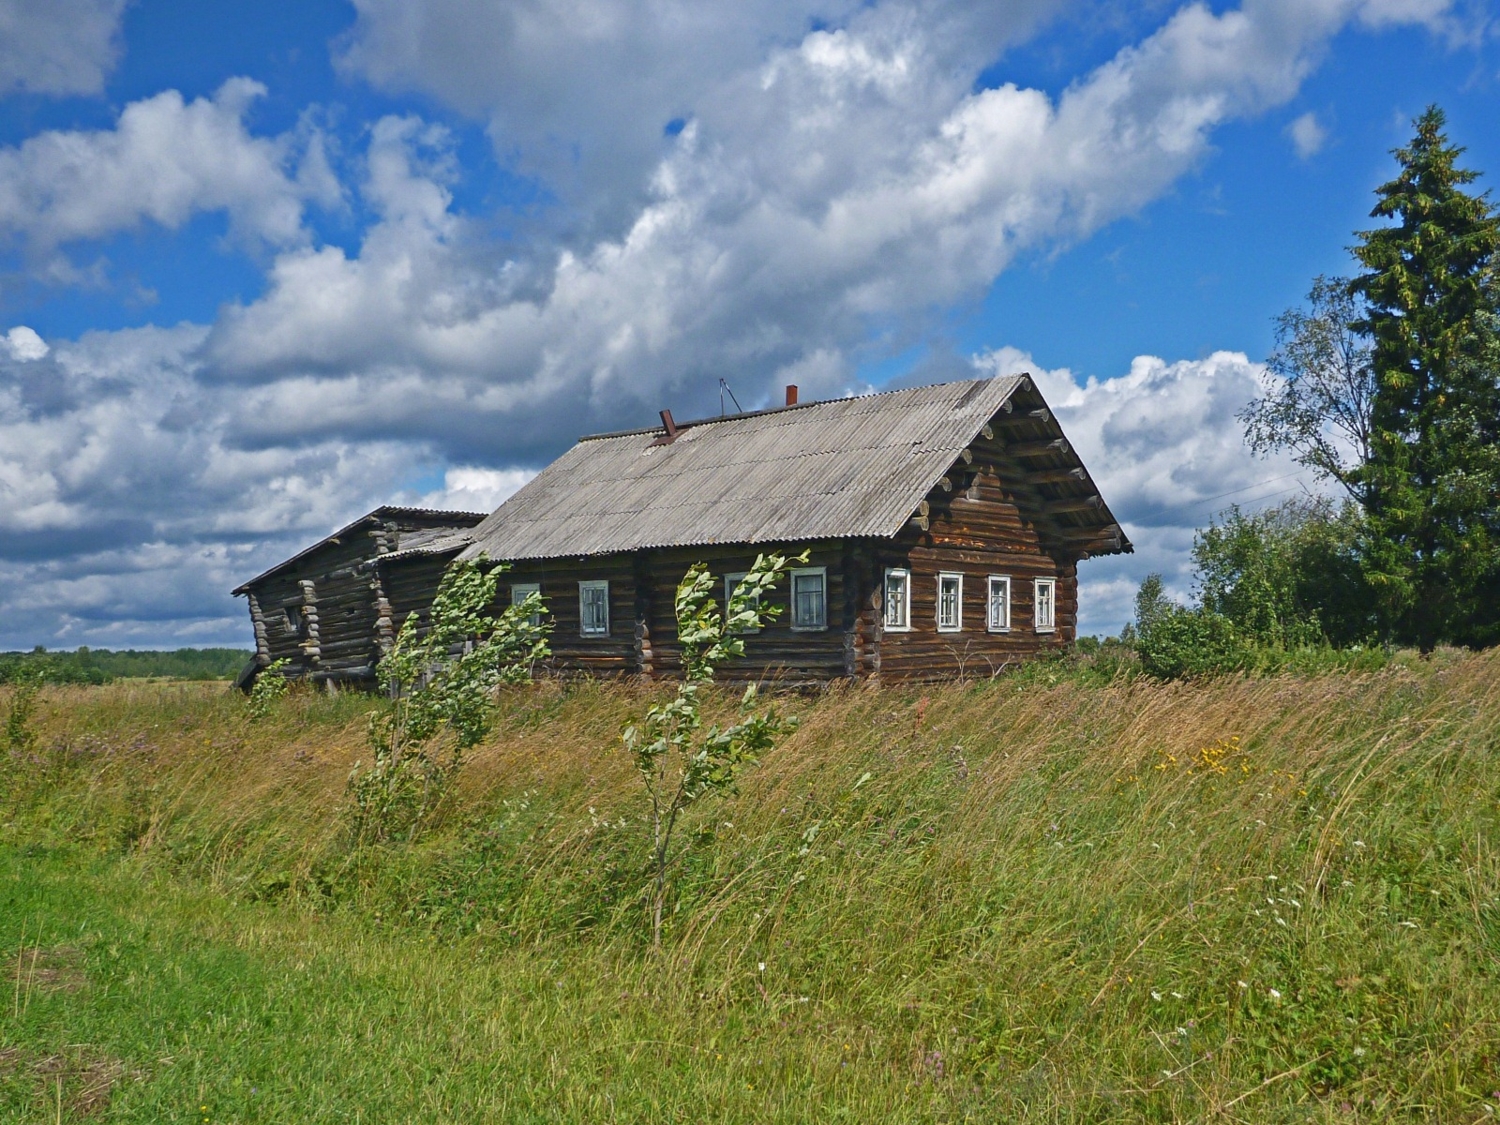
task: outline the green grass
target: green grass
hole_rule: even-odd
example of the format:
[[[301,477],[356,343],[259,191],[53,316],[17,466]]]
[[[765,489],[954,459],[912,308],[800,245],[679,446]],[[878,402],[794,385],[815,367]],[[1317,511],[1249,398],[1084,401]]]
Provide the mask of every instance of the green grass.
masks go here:
[[[1063,663],[990,684],[843,690],[788,700],[804,727],[749,774],[737,797],[696,812],[663,954],[649,952],[640,794],[616,735],[648,696],[626,686],[543,685],[505,695],[496,734],[465,767],[460,789],[418,845],[353,849],[340,820],[344,781],[361,748],[366,698],[295,696],[268,723],[248,723],[241,700],[207,686],[54,689],[42,695],[38,753],[8,761],[0,803],[0,953],[9,965],[0,1013],[0,1120],[81,1120],[89,1085],[109,1087],[105,1121],[1290,1121],[1483,1120],[1500,1090],[1500,862],[1500,655],[1441,655],[1428,663],[1397,655],[1385,668],[1160,685]]]

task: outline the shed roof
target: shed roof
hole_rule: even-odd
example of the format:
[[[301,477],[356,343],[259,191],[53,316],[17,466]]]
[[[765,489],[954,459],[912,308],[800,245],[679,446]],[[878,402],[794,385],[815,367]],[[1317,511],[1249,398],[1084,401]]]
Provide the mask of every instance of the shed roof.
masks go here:
[[[662,547],[770,543],[851,537],[894,538],[927,495],[1019,388],[1041,403],[1028,376],[1018,375],[904,389],[679,424],[676,439],[665,441],[662,427],[584,437],[473,529],[473,542],[460,557],[506,560],[578,557]],[[1069,448],[1060,453],[1066,466],[1081,466]],[[1095,519],[1112,524],[1113,518],[1101,504]]]
[[[471,541],[472,528],[487,517],[484,513],[450,511],[391,505],[384,505],[360,517],[234,589],[232,595],[244,594],[256,584],[296,564],[329,544],[337,544],[366,525],[387,522],[396,523],[394,549],[380,557],[385,558],[423,554],[439,554],[457,550]],[[410,523],[420,521],[422,526],[400,528],[402,520]]]

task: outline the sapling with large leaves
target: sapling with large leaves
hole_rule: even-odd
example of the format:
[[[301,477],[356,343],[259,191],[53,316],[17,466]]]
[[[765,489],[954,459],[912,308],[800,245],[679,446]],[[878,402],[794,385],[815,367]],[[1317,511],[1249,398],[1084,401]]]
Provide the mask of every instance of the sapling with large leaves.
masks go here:
[[[744,637],[779,616],[782,610],[766,597],[793,563],[808,561],[806,553],[793,559],[777,554],[761,555],[733,591],[723,612],[713,596],[717,581],[703,563],[692,565],[677,588],[674,603],[683,676],[673,700],[649,707],[641,723],[627,725],[621,735],[649,794],[652,833],[650,897],[653,947],[659,949],[670,870],[679,857],[673,850],[674,833],[685,810],[696,801],[733,791],[740,770],[755,763],[779,736],[796,728],[797,719],[779,715],[774,707],[758,713],[756,685],[748,686],[741,700],[739,721],[725,728],[717,724],[703,730],[700,693],[722,665],[744,654]]]
[[[548,637],[552,625],[543,618],[544,604],[538,593],[496,612],[498,578],[508,567],[480,562],[453,563],[443,578],[425,628],[417,612],[408,615],[390,651],[380,662],[376,674],[392,696],[391,708],[369,715],[369,739],[374,761],[363,772],[357,763],[350,780],[356,836],[364,840],[412,834],[446,789],[467,753],[489,733],[493,720],[492,694],[497,685],[529,681],[536,664],[550,655]],[[448,745],[446,759],[436,752],[440,741]]]

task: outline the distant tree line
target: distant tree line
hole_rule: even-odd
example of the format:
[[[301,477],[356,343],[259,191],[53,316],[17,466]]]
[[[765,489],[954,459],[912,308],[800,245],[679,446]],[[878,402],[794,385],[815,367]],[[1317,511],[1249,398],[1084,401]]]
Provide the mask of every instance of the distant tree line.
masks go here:
[[[40,646],[29,652],[0,652],[0,683],[103,684],[116,679],[137,678],[164,678],[186,680],[231,680],[253,654],[249,651],[229,648],[184,648],[168,651],[91,649],[85,646],[71,652],[50,652]]]
[[[1262,455],[1283,450],[1338,488],[1342,500],[1300,500],[1252,516],[1235,509],[1195,537],[1198,605],[1184,609],[1164,597],[1159,576],[1149,576],[1138,596],[1134,635],[1144,665],[1161,675],[1184,675],[1247,664],[1255,647],[1410,645],[1426,653],[1443,643],[1479,648],[1500,642],[1500,222],[1487,193],[1465,190],[1478,176],[1457,163],[1464,150],[1448,143],[1442,110],[1431,106],[1416,122],[1412,143],[1395,151],[1398,175],[1379,188],[1372,216],[1390,223],[1357,234],[1352,253],[1362,271],[1350,278],[1318,277],[1306,305],[1277,318],[1277,347],[1268,364],[1281,381],[1241,413],[1249,445]]]

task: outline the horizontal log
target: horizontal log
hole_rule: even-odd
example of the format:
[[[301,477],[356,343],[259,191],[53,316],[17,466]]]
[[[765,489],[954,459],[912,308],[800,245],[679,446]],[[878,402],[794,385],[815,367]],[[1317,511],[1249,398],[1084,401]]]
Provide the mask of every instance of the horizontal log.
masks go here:
[[[1071,449],[1066,439],[1058,438],[1057,439],[1021,442],[1007,445],[1005,451],[1008,456],[1022,459],[1026,458],[1068,453]]]
[[[1103,500],[1097,494],[1083,497],[1062,499],[1045,503],[1042,510],[1049,515],[1070,514],[1074,513],[1094,511],[1103,507]]]
[[[1087,480],[1087,475],[1085,469],[1080,467],[1065,469],[1052,469],[1034,470],[1029,475],[1029,483],[1038,484],[1068,483]]]

